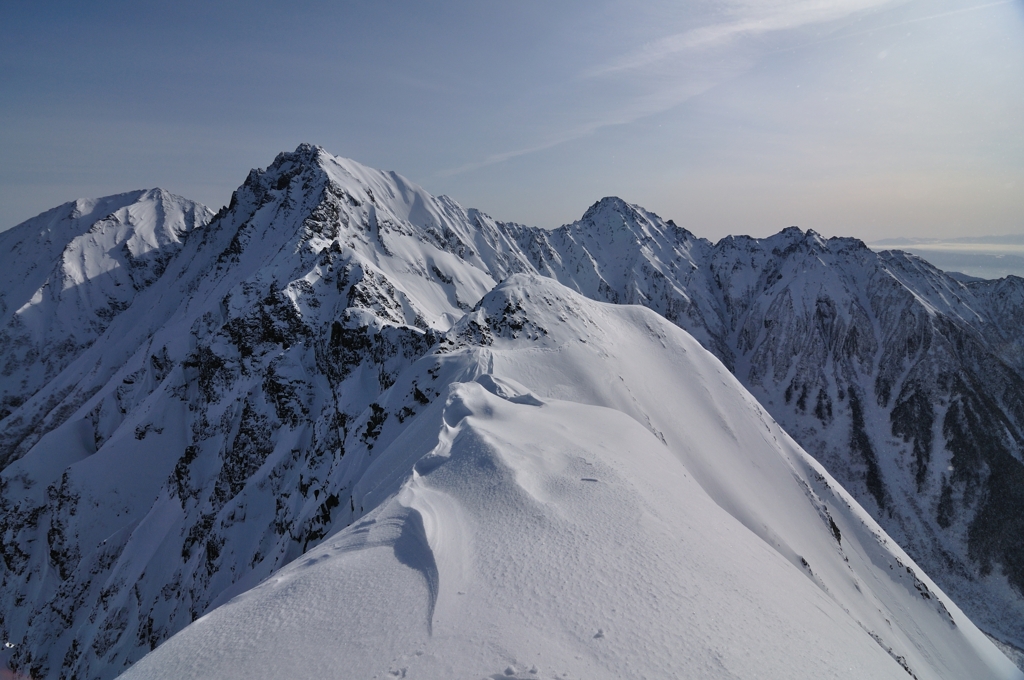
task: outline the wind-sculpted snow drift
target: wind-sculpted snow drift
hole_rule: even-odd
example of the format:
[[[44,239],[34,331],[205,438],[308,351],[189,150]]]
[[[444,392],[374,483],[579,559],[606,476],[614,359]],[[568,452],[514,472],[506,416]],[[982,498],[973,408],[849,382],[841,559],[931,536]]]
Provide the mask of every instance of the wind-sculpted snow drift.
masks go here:
[[[129,671],[128,678],[323,676],[341,670],[346,677],[528,677],[889,678],[1020,677],[1019,673],[826,473],[783,432],[717,360],[686,334],[646,309],[592,303],[544,279],[518,275],[499,286],[430,353],[401,373],[381,405],[386,414],[417,406],[404,423],[386,424],[372,452],[353,454],[359,477],[342,481],[358,504],[374,509],[260,585],[196,622]],[[428,405],[409,398],[417,388],[432,396]]]
[[[1019,353],[1011,327],[1022,315],[1015,281],[966,288],[911,257],[872,254],[859,243],[790,230],[770,239],[711,244],[615,198],[600,202],[578,223],[550,232],[501,223],[386,174],[304,145],[249,176],[225,210],[175,229],[156,265],[131,276],[131,294],[112,308],[98,294],[123,289],[139,251],[113,267],[85,255],[74,298],[33,296],[43,281],[3,289],[27,318],[100,319],[81,343],[33,383],[21,367],[2,374],[9,412],[0,423],[1,453],[10,462],[0,475],[0,631],[13,643],[11,666],[34,677],[112,677],[184,628],[133,672],[144,676],[308,675],[343,666],[350,677],[516,675],[779,677],[1020,677],[963,614],[729,374],[726,366],[893,530],[946,579],[1000,637],[1015,642],[1021,608],[1011,559],[1021,547],[998,503],[1014,504]],[[995,418],[1006,427],[975,451],[963,443]],[[114,217],[92,222],[96,242],[118,244]],[[943,419],[955,425],[928,440],[918,424]],[[988,380],[984,402],[970,381]]]

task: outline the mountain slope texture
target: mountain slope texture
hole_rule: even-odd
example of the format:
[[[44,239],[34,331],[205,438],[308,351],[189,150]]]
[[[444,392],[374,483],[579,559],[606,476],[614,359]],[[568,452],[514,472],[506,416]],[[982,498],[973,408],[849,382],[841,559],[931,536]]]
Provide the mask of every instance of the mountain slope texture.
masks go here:
[[[1022,677],[956,605],[1002,642],[1024,647],[1024,542],[1020,537],[1023,288],[1019,279],[960,283],[915,258],[791,228],[769,239],[729,238],[715,245],[618,198],[602,200],[578,222],[550,232],[501,222],[381,172],[304,145],[250,176],[218,214],[157,189],[63,206],[4,233],[3,345],[0,499],[0,631],[15,645],[3,655],[23,676],[111,678],[156,649],[128,672],[135,677],[309,676],[345,668],[345,677]]]

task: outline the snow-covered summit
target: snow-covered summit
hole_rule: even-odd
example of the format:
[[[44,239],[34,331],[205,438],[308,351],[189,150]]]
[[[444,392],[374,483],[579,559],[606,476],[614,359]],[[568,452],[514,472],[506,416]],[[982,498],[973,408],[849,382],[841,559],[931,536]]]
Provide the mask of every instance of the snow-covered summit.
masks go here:
[[[125,244],[128,256],[135,260],[182,237],[189,231],[208,222],[212,214],[203,206],[156,188],[94,199],[80,199],[67,203],[0,233],[0,285],[0,306],[6,323],[38,291],[53,273],[54,266],[60,265],[66,287],[77,285],[113,268],[110,260],[120,255],[111,251]]]
[[[138,293],[158,280],[188,235],[208,223],[213,214],[204,206],[157,188],[96,199],[78,199],[42,214],[0,234],[0,365],[5,378],[0,387],[0,420],[5,418],[57,375],[102,334],[115,317],[130,306]],[[3,436],[6,450],[0,460],[11,461],[10,447],[27,434],[24,427],[9,421]]]
[[[387,507],[414,469],[426,480],[431,463],[400,458],[420,450],[408,442],[442,441],[438,402],[457,392],[466,404],[478,404],[475,385],[516,407],[560,400],[586,424],[597,407],[617,412],[672,450],[675,460],[739,531],[753,535],[806,580],[801,555],[851,617],[879,636],[882,662],[932,669],[944,657],[901,623],[890,637],[876,613],[899,601],[911,610],[947,600],[891,543],[859,543],[886,571],[900,566],[920,601],[904,602],[869,565],[850,577],[817,542],[840,543],[821,507],[827,508],[846,547],[848,529],[870,524],[816,481],[794,501],[792,471],[777,478],[778,498],[764,487],[762,456],[806,472],[805,455],[791,446],[721,366],[663,318],[684,329],[723,362],[777,420],[879,519],[970,613],[1008,642],[1024,640],[1015,556],[1024,544],[1013,540],[1017,486],[997,482],[1016,479],[1021,387],[1012,344],[1023,298],[1013,284],[962,284],[920,261],[871,252],[854,239],[827,239],[795,228],[763,240],[737,236],[714,244],[619,198],[601,200],[578,222],[549,231],[500,222],[445,197],[434,197],[407,180],[303,145],[248,175],[227,206],[201,228],[160,230],[134,240],[132,211],[72,235],[53,253],[95,251],[78,270],[89,282],[120,281],[112,292],[131,291],[115,315],[82,304],[74,328],[53,325],[52,343],[87,328],[96,335],[59,368],[33,384],[3,374],[0,386],[29,395],[0,422],[0,443],[10,462],[0,474],[1,632],[16,643],[13,664],[30,673],[110,677],[194,621],[274,575],[345,528]],[[977,661],[991,650],[962,632],[935,639]],[[397,520],[382,514],[369,531],[386,556]],[[882,607],[864,609],[839,574],[857,581]],[[733,415],[756,437],[735,452]],[[130,266],[166,249],[174,254],[157,268]],[[568,436],[592,446],[590,434],[567,422]],[[703,448],[687,441],[706,429],[716,442]],[[517,412],[504,412],[515,431],[525,422]],[[661,373],[682,384],[660,392]],[[529,448],[538,442],[524,436],[509,445]]]

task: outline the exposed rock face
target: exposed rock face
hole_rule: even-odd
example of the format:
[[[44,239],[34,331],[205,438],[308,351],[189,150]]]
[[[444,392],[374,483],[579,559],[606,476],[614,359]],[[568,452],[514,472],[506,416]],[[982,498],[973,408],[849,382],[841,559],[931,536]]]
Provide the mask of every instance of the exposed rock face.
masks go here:
[[[498,284],[427,354],[404,370],[373,410],[374,447],[350,448],[343,464],[355,470],[366,463],[351,493],[368,512],[259,584],[181,631],[127,671],[125,679],[289,677],[319,677],[341,667],[349,677],[472,678],[588,677],[697,677],[714,679],[857,677],[932,680],[951,678],[1024,678],[819,464],[793,442],[719,360],[689,335],[649,309],[591,301],[548,278],[520,273]]]
[[[475,325],[469,311],[500,281],[517,272],[539,273],[599,301],[647,306],[689,332],[721,359],[807,451],[816,456],[984,629],[1024,647],[1024,550],[1021,447],[1024,410],[1021,279],[962,284],[909,255],[871,252],[861,242],[788,229],[768,239],[732,238],[713,244],[620,199],[602,199],[578,222],[550,232],[497,221],[444,197],[435,198],[393,173],[378,172],[305,145],[250,176],[212,220],[204,208],[158,191],[59,208],[0,236],[1,242],[31,242],[40,259],[13,258],[0,309],[4,313],[0,498],[0,633],[16,643],[14,663],[35,676],[111,677],[202,614],[268,576],[365,512],[356,489],[381,442],[441,393],[430,382],[396,383],[401,372],[424,355],[466,342],[486,345],[496,333],[543,334],[532,318],[511,306],[497,322]]]
[[[1019,646],[1024,644],[1024,513],[1024,467],[1021,463],[1024,420],[1020,341],[1024,311],[1024,279],[961,283],[917,258],[898,252],[874,253],[856,239],[826,238],[791,227],[770,238],[729,237],[714,245],[619,199],[605,199],[591,208],[581,221],[550,232],[517,230],[524,252],[537,269],[596,299],[647,305],[690,332],[717,355],[799,443],[822,462],[909,552],[990,632]],[[609,251],[619,254],[608,265]]]
[[[402,180],[303,146],[293,154],[282,154],[269,169],[251,173],[226,210],[179,242],[154,285],[134,287],[132,297],[47,379],[40,381],[2,421],[9,463],[0,479],[0,547],[4,564],[0,626],[6,639],[15,640],[14,664],[35,676],[111,676],[233,593],[258,582],[363,512],[351,490],[361,467],[348,465],[353,449],[371,455],[380,434],[436,396],[427,385],[410,387],[408,406],[392,414],[377,403],[401,369],[425,353],[448,327],[509,272],[498,231],[476,227],[494,224],[482,216],[471,217],[451,201],[436,200]],[[119,222],[109,219],[91,226],[104,234]],[[58,301],[41,303],[44,312],[56,318]],[[80,304],[75,312],[87,318],[95,308]],[[128,281],[124,263],[110,275]]]

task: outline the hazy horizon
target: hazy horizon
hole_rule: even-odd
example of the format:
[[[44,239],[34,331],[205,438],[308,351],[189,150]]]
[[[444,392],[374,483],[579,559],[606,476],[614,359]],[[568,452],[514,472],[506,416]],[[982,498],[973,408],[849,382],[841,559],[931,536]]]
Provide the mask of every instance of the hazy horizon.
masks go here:
[[[984,279],[996,279],[1011,275],[1024,277],[1024,234],[1004,234],[953,239],[913,238],[892,237],[866,243],[872,250],[901,250],[920,257],[943,271],[957,272]]]

